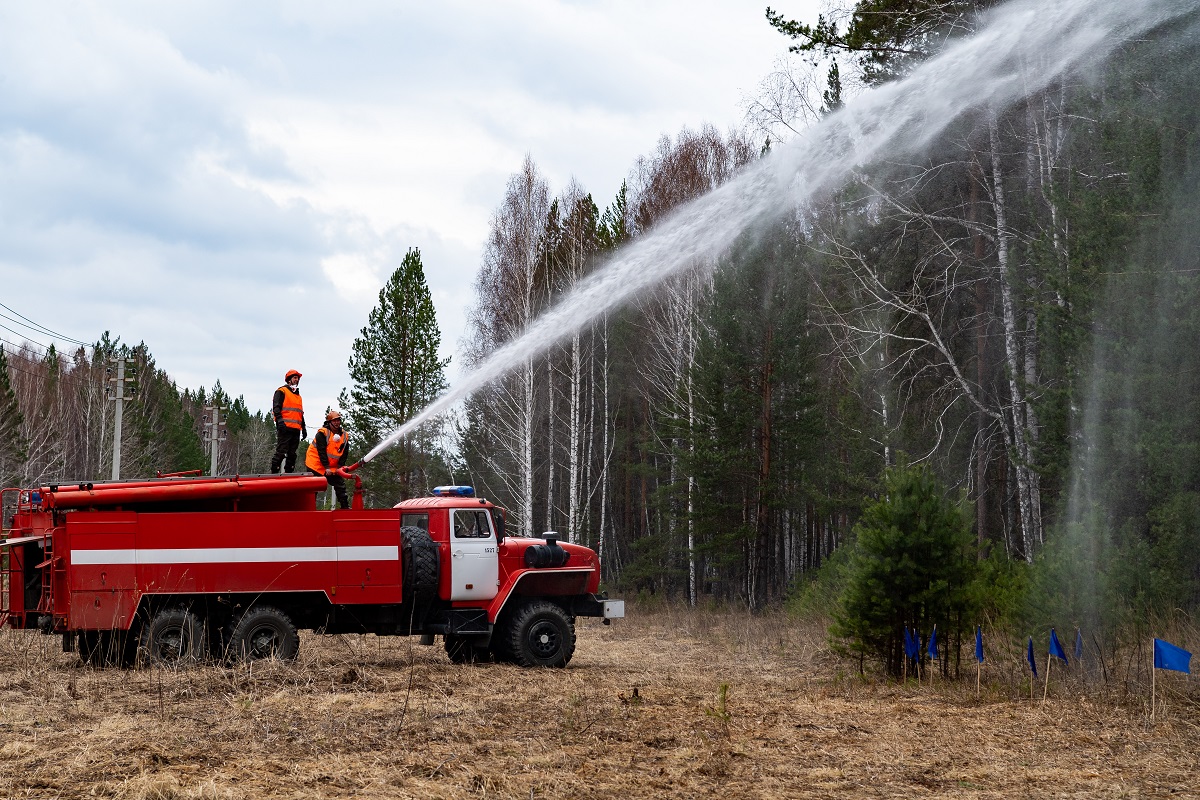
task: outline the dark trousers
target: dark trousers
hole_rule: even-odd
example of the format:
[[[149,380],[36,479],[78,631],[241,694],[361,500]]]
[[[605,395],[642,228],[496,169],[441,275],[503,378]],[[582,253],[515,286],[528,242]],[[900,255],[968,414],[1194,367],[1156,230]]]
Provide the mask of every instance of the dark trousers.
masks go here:
[[[290,427],[277,428],[277,446],[271,461],[270,472],[274,474],[278,473],[282,462],[286,473],[294,473],[298,447],[301,437],[301,431]]]
[[[329,476],[325,476],[329,485],[333,486],[340,509],[347,509],[350,507],[345,478],[336,472]],[[315,471],[310,468],[309,472],[314,475],[320,476],[322,473]]]

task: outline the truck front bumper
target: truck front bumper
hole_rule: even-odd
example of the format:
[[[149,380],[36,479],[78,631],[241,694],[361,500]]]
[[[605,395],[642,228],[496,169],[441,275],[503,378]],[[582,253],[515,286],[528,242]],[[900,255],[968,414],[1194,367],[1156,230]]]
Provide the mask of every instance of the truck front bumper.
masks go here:
[[[625,617],[625,602],[621,600],[611,600],[602,595],[578,596],[572,602],[571,612],[574,616],[595,617],[606,619],[620,619]]]

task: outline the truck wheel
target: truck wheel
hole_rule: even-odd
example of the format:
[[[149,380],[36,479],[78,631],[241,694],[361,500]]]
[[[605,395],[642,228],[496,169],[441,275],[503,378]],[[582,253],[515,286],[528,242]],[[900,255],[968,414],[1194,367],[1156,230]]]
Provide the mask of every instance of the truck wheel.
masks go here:
[[[135,628],[130,630],[116,630],[109,632],[107,636],[102,636],[101,640],[106,642],[107,647],[105,663],[114,666],[125,668],[131,668],[136,667],[139,642],[139,637]]]
[[[401,527],[401,533],[403,544],[403,586],[406,600],[422,604],[436,599],[439,580],[439,549],[424,529],[414,526]]]
[[[82,630],[77,633],[76,645],[82,662],[93,667],[101,668],[111,666],[126,668],[137,666],[138,636],[136,631],[116,630]]]
[[[508,646],[505,640],[508,628],[504,627],[502,623],[498,623],[496,632],[493,636],[488,648],[490,656],[498,663],[515,663],[515,659],[509,651]]]
[[[450,634],[444,636],[444,648],[451,662],[458,664],[465,664],[490,661],[490,653],[487,647],[478,646],[471,637],[464,637]]]
[[[90,630],[82,630],[77,632],[76,639],[76,648],[82,662],[87,665],[98,667],[103,666],[105,661],[105,644],[100,631]]]
[[[513,661],[521,666],[565,667],[574,653],[576,641],[573,621],[562,608],[555,604],[544,600],[535,600],[527,603],[516,610],[508,622],[505,634],[505,648],[512,656]]]
[[[248,610],[235,625],[229,637],[229,657],[233,660],[254,660],[273,657],[290,661],[296,658],[299,646],[299,636],[294,624],[281,610],[267,606],[255,606]]]
[[[140,645],[144,657],[152,664],[171,666],[197,662],[205,656],[206,639],[203,627],[198,617],[188,610],[175,608],[159,611],[142,630]],[[110,638],[101,636],[101,642]]]

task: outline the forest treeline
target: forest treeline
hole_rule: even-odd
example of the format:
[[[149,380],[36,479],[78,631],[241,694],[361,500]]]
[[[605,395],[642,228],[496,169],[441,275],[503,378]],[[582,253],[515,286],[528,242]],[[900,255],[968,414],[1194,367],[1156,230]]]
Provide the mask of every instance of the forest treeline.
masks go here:
[[[5,487],[29,487],[70,480],[104,480],[111,477],[114,457],[114,426],[117,359],[124,359],[121,477],[151,477],[163,473],[199,470],[207,473],[211,467],[210,426],[214,404],[219,410],[218,474],[257,474],[265,471],[275,447],[275,433],[269,410],[250,411],[242,397],[230,398],[218,380],[211,389],[180,389],[165,371],[158,367],[146,343],[129,346],[106,332],[92,345],[61,353],[54,344],[44,348],[26,341],[15,345],[6,339],[0,354],[0,484]]]
[[[736,246],[527,363],[466,405],[461,450],[470,479],[504,501],[526,531],[554,530],[601,549],[610,579],[627,590],[688,598],[736,599],[754,609],[781,600],[852,537],[856,521],[890,465],[921,464],[970,505],[975,553],[989,564],[994,605],[1015,597],[1091,621],[1100,610],[1194,608],[1200,596],[1198,444],[1195,423],[1196,176],[1195,21],[1190,18],[1128,45],[1087,75],[1072,74],[1008,107],[967,109],[921,156],[858,166],[841,188],[747,234]],[[553,191],[531,157],[512,178],[495,216],[477,287],[467,362],[479,364],[627,241],[654,234],[656,224],[831,112],[854,91],[902,75],[946,42],[979,24],[980,3],[870,3],[808,25],[767,13],[799,56],[765,81],[744,130],[722,134],[708,126],[662,139],[603,210],[577,183]]]
[[[1200,602],[1200,434],[1197,430],[1198,335],[1197,66],[1194,38],[1177,25],[1126,45],[1102,67],[1062,79],[1007,108],[967,109],[921,156],[857,166],[847,184],[754,230],[723,254],[697,254],[695,267],[556,345],[477,393],[442,424],[451,436],[423,434],[389,457],[371,501],[386,505],[440,482],[470,483],[509,510],[512,529],[534,534],[549,530],[600,550],[608,584],[628,593],[740,602],[755,610],[781,601],[813,577],[846,542],[889,467],[918,463],[969,506],[973,550],[994,583],[993,604],[1018,593],[1080,620],[1099,611],[1191,609]],[[482,363],[618,250],[795,137],[858,91],[897,76],[977,24],[979,2],[871,2],[808,25],[769,11],[767,21],[797,53],[763,82],[742,130],[684,129],[637,160],[617,195],[601,204],[578,182],[551,188],[531,154],[511,179],[490,223],[461,360],[467,369]],[[220,390],[178,390],[141,344],[132,348],[105,336],[95,347],[64,354],[10,347],[0,381],[0,477],[6,485],[33,485],[60,477],[104,478],[111,458],[111,405],[104,397],[111,354],[137,361],[139,394],[126,416],[125,474],[207,467],[202,416],[213,400],[229,408],[220,470],[258,472],[269,461],[274,435],[270,420]],[[341,401],[362,413],[355,447],[370,447],[391,430],[365,422],[384,413],[361,390],[376,380],[366,358],[381,351],[364,328],[353,391]],[[443,363],[429,357],[404,410],[388,423],[402,421],[444,387]],[[423,306],[421,319],[436,354],[437,326]],[[384,289],[380,308],[407,295]]]

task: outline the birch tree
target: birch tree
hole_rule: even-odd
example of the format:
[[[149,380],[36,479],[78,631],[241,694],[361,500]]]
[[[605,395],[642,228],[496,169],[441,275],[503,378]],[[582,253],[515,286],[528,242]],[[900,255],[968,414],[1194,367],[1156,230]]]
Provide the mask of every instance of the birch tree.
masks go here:
[[[0,345],[0,488],[12,487],[18,484],[23,472],[28,453],[23,430],[23,419],[18,401],[12,386],[8,361],[4,347]]]
[[[588,378],[590,371],[585,365],[585,359],[590,360],[590,349],[585,353],[584,335],[577,330],[563,348],[561,370],[565,379],[567,406],[565,415],[566,431],[565,455],[566,461],[566,503],[567,541],[580,541],[588,496],[584,483],[586,468],[586,429],[585,400],[591,388]],[[559,226],[560,235],[553,249],[554,281],[560,291],[566,291],[589,272],[599,245],[597,228],[599,213],[592,199],[577,182],[571,181],[561,198],[561,206],[565,211]]]
[[[673,548],[678,535],[675,527],[681,524],[685,527],[682,553],[687,572],[688,602],[695,604],[699,595],[694,524],[695,476],[682,470],[679,457],[694,447],[695,395],[692,377],[699,337],[697,313],[711,289],[711,265],[698,264],[664,285],[652,300],[641,303],[650,343],[647,366],[650,378],[644,385],[647,402],[653,414],[666,420],[671,435],[659,438],[668,466],[666,480],[668,504],[665,535]],[[757,152],[743,135],[735,131],[725,139],[711,126],[704,126],[697,133],[685,128],[673,141],[663,136],[654,155],[638,160],[633,219],[638,233],[649,232],[657,222],[679,206],[706,193],[733,177]]]
[[[920,285],[920,280],[893,269],[883,284],[859,283],[868,299],[852,327],[858,340],[890,338],[902,363],[927,352],[944,365],[965,361],[967,350],[947,341],[963,331],[954,315],[939,317],[929,304],[947,303],[949,309],[970,297],[975,309],[975,323],[964,327],[976,336],[974,375],[968,375],[965,362],[948,368],[952,377],[942,394],[967,398],[975,407],[980,421],[975,438],[975,498],[981,508],[989,426],[1002,432],[1017,491],[1021,554],[1029,561],[1042,538],[1041,489],[1036,463],[1040,428],[1034,397],[1040,379],[1037,361],[1037,317],[1025,286],[1014,260],[1017,241],[1004,163],[1009,151],[1000,132],[1001,114],[992,109],[982,122],[983,133],[959,130],[969,150],[960,161],[944,161],[926,174],[942,173],[945,167],[962,169],[958,185],[970,185],[970,200],[960,197],[933,209],[922,209],[906,217],[929,235],[937,258],[958,267],[934,288],[915,289],[918,294],[931,290],[909,308],[907,299],[890,308],[897,295],[886,292]],[[795,41],[794,52],[855,55],[863,82],[874,85],[902,73],[937,49],[948,38],[973,31],[983,4],[952,1],[906,3],[861,2],[810,25],[788,20],[769,10],[768,22]],[[909,342],[894,329],[871,331],[869,322],[896,312],[909,315],[917,307],[924,308],[912,320],[922,332]],[[988,319],[994,320],[1004,346],[997,365],[989,367],[986,339],[991,329]],[[1027,153],[1032,164],[1038,152],[1047,169],[1056,158],[1058,141],[1044,148],[1028,141]],[[984,397],[984,390],[997,367],[1007,375],[1005,392]],[[933,184],[917,170],[908,174],[905,196],[912,199],[920,191],[913,186]],[[906,215],[890,191],[877,193],[888,214]],[[875,256],[860,251],[850,272],[861,277],[860,267]],[[980,215],[980,193],[989,200],[989,220]],[[932,415],[937,430],[944,432],[945,414]],[[1032,130],[1037,125],[1029,104],[1024,112]],[[976,520],[982,540],[985,516],[982,509]],[[868,357],[862,344],[854,350],[858,358]],[[875,277],[883,278],[883,270],[872,267]],[[964,233],[972,248],[963,247]],[[942,330],[927,340],[933,328]]]
[[[476,285],[476,305],[469,311],[470,338],[467,357],[468,365],[483,361],[492,351],[521,334],[540,311],[546,296],[542,255],[542,238],[549,209],[549,189],[530,156],[526,156],[520,170],[509,179],[503,201],[493,216]],[[490,452],[475,451],[489,469],[489,474],[501,483],[505,496],[516,499],[513,530],[531,534],[534,522],[534,434],[537,421],[535,399],[535,359],[530,355],[519,368],[473,398],[476,407],[471,416],[491,428]]]

